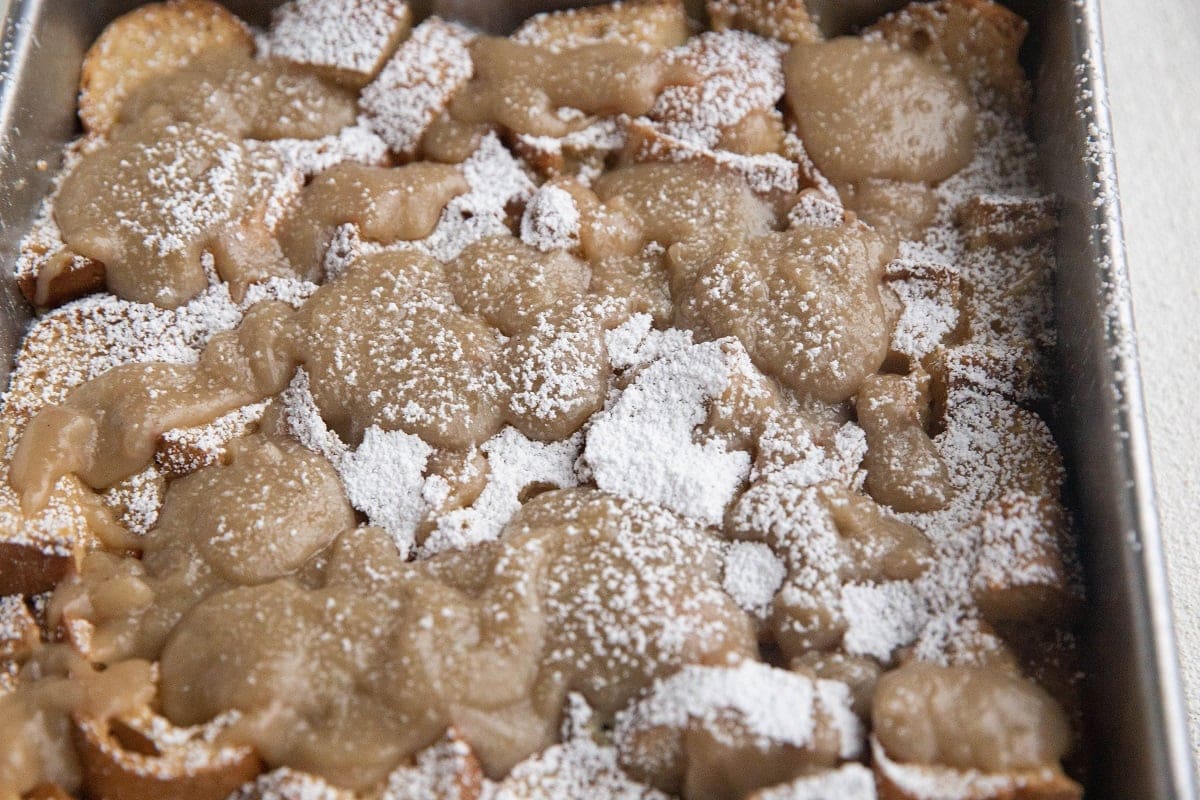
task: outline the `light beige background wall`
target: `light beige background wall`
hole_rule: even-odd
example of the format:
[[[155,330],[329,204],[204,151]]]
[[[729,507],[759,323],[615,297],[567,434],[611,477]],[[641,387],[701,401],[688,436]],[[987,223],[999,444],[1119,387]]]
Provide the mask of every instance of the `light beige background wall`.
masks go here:
[[[1200,289],[1200,3],[1195,0],[1101,0],[1118,167],[1142,367],[1151,433],[1154,464],[1186,687],[1190,706],[1193,743],[1200,744],[1200,523]]]

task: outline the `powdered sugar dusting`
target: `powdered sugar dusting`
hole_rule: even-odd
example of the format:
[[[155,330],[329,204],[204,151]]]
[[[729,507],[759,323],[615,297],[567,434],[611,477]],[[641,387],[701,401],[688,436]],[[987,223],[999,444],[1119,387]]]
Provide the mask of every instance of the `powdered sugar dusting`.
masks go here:
[[[544,443],[531,440],[512,427],[507,427],[480,447],[489,462],[489,481],[474,503],[466,508],[452,510],[438,517],[433,531],[422,545],[421,554],[427,556],[450,549],[463,549],[497,537],[522,504],[521,492],[530,485],[570,488],[579,484],[574,468],[579,452],[582,437],[578,434],[560,442]]]
[[[819,715],[831,724],[842,740],[840,757],[848,759],[858,756],[862,748],[862,725],[851,709],[848,686],[839,682],[812,679],[805,675],[775,668],[758,662],[747,661],[729,668],[688,666],[672,676],[656,683],[645,698],[618,714],[614,737],[619,747],[638,731],[658,727],[682,730],[694,721],[720,741],[737,747],[738,741],[723,741],[732,733],[730,726],[717,724],[721,720],[736,720],[736,727],[754,746],[763,751],[781,744],[803,749],[813,746]]]
[[[580,211],[571,194],[559,186],[547,185],[540,188],[527,203],[521,223],[521,235],[522,241],[544,252],[551,252],[555,250],[572,250],[580,245]]]
[[[667,86],[659,95],[649,116],[662,124],[664,133],[705,149],[714,149],[724,132],[755,111],[772,112],[784,93],[783,55],[787,49],[782,43],[743,31],[729,30],[704,33],[690,39],[685,45],[670,52],[669,57],[674,63],[690,67],[700,79],[694,84]]]
[[[391,48],[409,25],[410,13],[407,3],[402,0],[293,0],[274,11],[267,41],[270,55],[305,65],[348,72],[356,79],[367,80],[390,54]]]
[[[749,474],[750,457],[745,451],[729,450],[719,439],[700,443],[694,440],[694,429],[706,419],[707,404],[721,395],[728,387],[730,371],[724,347],[740,347],[736,340],[727,339],[693,346],[649,365],[611,408],[595,414],[589,429],[583,457],[598,487],[627,497],[653,502],[708,525],[720,525],[725,508]]]
[[[370,126],[396,152],[407,155],[414,154],[427,127],[444,111],[453,95],[472,75],[473,65],[467,45],[475,36],[463,26],[431,17],[416,27],[410,37],[387,63],[376,79],[363,90],[360,103]]]
[[[456,257],[470,244],[486,237],[511,235],[508,220],[510,207],[526,202],[534,193],[535,185],[520,163],[505,147],[494,133],[489,133],[482,141],[474,154],[463,163],[462,170],[470,190],[448,201],[434,232],[419,245],[443,262]]]
[[[371,523],[383,528],[392,536],[401,555],[407,557],[414,543],[416,530],[427,509],[419,491],[423,483],[422,474],[433,449],[417,436],[399,431],[383,431],[373,425],[365,431],[362,443],[343,457],[337,466],[346,488],[348,498],[353,506],[367,515]]]
[[[765,619],[775,595],[786,576],[786,568],[766,544],[751,542],[733,542],[725,553],[723,588],[742,609],[760,619]]]

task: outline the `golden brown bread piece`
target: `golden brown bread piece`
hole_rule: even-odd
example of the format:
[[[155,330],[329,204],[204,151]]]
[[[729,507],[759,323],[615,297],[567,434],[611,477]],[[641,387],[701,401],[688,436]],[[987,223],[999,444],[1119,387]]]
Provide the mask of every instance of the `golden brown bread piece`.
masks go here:
[[[65,247],[51,249],[44,246],[41,242],[25,240],[19,262],[27,268],[17,272],[17,286],[30,304],[38,308],[55,307],[77,298],[103,289],[105,284],[105,268],[102,263],[72,252]]]
[[[73,800],[72,796],[58,785],[49,783],[38,786],[30,792],[26,794],[23,800]]]
[[[525,21],[512,36],[516,41],[556,49],[568,49],[598,42],[609,42],[641,46],[654,50],[665,50],[681,45],[688,37],[688,22],[683,3],[678,0],[628,0],[623,2],[538,14]]]
[[[968,318],[963,311],[964,291],[959,271],[954,267],[943,264],[895,258],[885,269],[884,282],[895,294],[902,307],[891,339],[885,370],[907,372],[923,364],[942,348],[951,347],[962,342],[968,335]]]
[[[7,469],[0,477],[0,595],[17,594],[31,595],[51,590],[72,570],[76,568],[85,554],[106,540],[118,545],[129,536],[111,518],[100,504],[95,494],[74,477],[64,478],[59,482],[46,508],[34,514],[24,514],[15,493],[8,487]]]
[[[218,3],[211,0],[168,0],[142,6],[110,23],[85,55],[80,80],[79,115],[87,131],[102,134],[107,132],[118,119],[121,105],[140,85],[178,69],[200,54],[214,49],[235,48],[250,54],[255,49],[252,35],[244,23]]]
[[[41,635],[39,625],[21,595],[7,595],[0,598],[0,661],[13,660],[22,660],[27,658],[40,641]]]
[[[808,11],[805,0],[708,0],[706,7],[712,28],[716,30],[739,29],[792,44],[820,41],[822,37],[818,27]]]
[[[398,768],[389,776],[387,788],[383,796],[384,800],[478,800],[482,791],[484,780],[481,762],[456,728],[450,727],[440,740],[417,755],[415,766]]]
[[[980,104],[986,108],[997,108],[1024,116],[1029,112],[1032,91],[1019,62],[1020,49],[1028,31],[1028,23],[1018,15],[992,0],[939,0],[931,3],[916,2],[882,18],[863,32],[866,37],[874,36],[914,51],[955,73],[971,88]]]
[[[968,247],[974,249],[989,247],[1005,249],[1028,245],[1052,234],[1057,227],[1056,200],[1052,197],[1024,197],[997,195],[978,195],[964,202],[956,211],[956,221],[963,233]]]
[[[1080,800],[1083,794],[1081,786],[1054,767],[1003,774],[993,774],[970,770],[961,770],[936,765],[906,764],[892,761],[877,740],[872,736],[872,764],[875,775],[879,800],[921,800],[932,796],[946,800]]]
[[[726,150],[706,148],[673,136],[665,132],[659,124],[645,118],[635,118],[628,123],[628,140],[625,157],[634,162],[697,163],[710,165],[742,177],[753,192],[769,200],[783,203],[792,198],[801,188],[801,175],[796,163],[776,153],[746,155]]]
[[[223,800],[261,771],[262,763],[253,749],[245,746],[220,746],[214,740],[224,726],[219,720],[193,729],[179,729],[163,718],[148,710],[138,715],[104,720],[75,715],[73,733],[81,761],[88,796],[100,800],[156,800],[167,797],[177,800]]]
[[[243,786],[233,794],[227,800],[355,800],[356,795],[352,792],[333,786],[320,777],[284,767],[259,775],[254,781]]]

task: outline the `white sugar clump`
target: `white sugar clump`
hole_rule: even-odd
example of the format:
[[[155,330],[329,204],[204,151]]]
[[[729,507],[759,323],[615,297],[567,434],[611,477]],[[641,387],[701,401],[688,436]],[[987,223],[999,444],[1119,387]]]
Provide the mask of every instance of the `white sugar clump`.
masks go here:
[[[451,492],[445,479],[437,475],[423,476],[433,449],[417,436],[399,431],[385,431],[374,426],[366,431],[362,444],[352,449],[324,422],[313,398],[307,373],[300,368],[281,396],[284,421],[290,434],[308,449],[326,456],[337,468],[352,506],[367,515],[370,523],[387,530],[405,556],[412,548],[419,525],[442,505]],[[562,441],[546,443],[529,439],[514,428],[508,426],[479,447],[488,462],[488,481],[472,505],[433,514],[431,531],[418,551],[422,558],[453,549],[464,549],[496,538],[523,503],[522,494],[529,486],[571,488],[580,484],[575,469],[582,442],[580,433]]]
[[[784,93],[783,55],[787,49],[781,43],[742,31],[731,30],[705,33],[690,39],[685,45],[670,52],[668,59],[690,67],[701,76],[700,82],[667,86],[660,92],[650,116],[663,121],[666,134],[707,149],[716,147],[724,130],[738,123],[752,112],[774,108]]]
[[[860,468],[867,451],[866,435],[862,428],[853,422],[844,422],[835,435],[832,448],[822,447],[813,441],[811,433],[805,430],[799,430],[772,417],[767,422],[758,443],[759,459],[751,476],[753,481],[768,478],[777,483],[796,488],[801,488],[827,482],[833,482],[855,490],[861,489],[865,479],[865,471]]]
[[[348,451],[348,447],[336,432],[330,430],[321,415],[312,394],[310,381],[307,371],[300,367],[280,396],[283,412],[283,420],[289,433],[304,447],[327,458],[333,464],[338,464]]]
[[[722,587],[743,610],[761,619],[765,619],[769,613],[773,599],[786,576],[786,567],[766,544],[740,541],[731,543],[725,554]]]
[[[367,515],[372,524],[383,528],[392,536],[402,556],[407,556],[414,542],[416,530],[428,509],[422,497],[423,473],[433,449],[417,436],[399,431],[383,431],[374,425],[365,431],[362,444],[344,456],[338,466],[349,500],[354,507]]]
[[[379,800],[477,800],[473,790],[481,780],[479,764],[475,759],[468,744],[454,735],[452,728],[443,739],[419,753],[414,766],[402,766],[389,774],[387,786]]]
[[[847,763],[837,769],[798,778],[790,782],[761,790],[753,796],[758,800],[877,800],[876,784],[871,770],[857,763]]]
[[[572,250],[580,245],[581,214],[574,198],[569,192],[559,186],[547,185],[540,188],[527,203],[521,223],[521,240],[543,252],[559,250]]]
[[[668,800],[668,796],[651,787],[635,782],[618,765],[616,748],[597,744],[589,738],[579,737],[564,743],[554,745],[516,765],[505,779],[490,789],[487,800],[581,800],[585,798],[604,798],[608,800]]]
[[[706,420],[708,404],[721,396],[730,384],[731,369],[725,347],[741,347],[734,339],[727,339],[695,345],[651,363],[620,396],[612,407],[597,413],[591,421],[583,457],[598,487],[621,496],[658,504],[707,525],[720,525],[725,509],[749,474],[751,456],[742,450],[728,450],[723,440],[697,442],[694,429]]]
[[[672,328],[662,331],[653,328],[653,319],[648,313],[632,314],[623,324],[605,332],[605,341],[610,363],[615,370],[620,371],[642,366],[670,354],[682,351],[693,344],[693,334],[687,330]]]
[[[365,120],[361,119],[355,124],[344,128],[337,133],[313,140],[287,138],[263,142],[262,146],[271,148],[278,153],[287,167],[308,178],[339,164],[346,162],[380,166],[387,163],[388,144],[368,126]]]
[[[463,549],[482,542],[495,539],[522,504],[521,494],[528,487],[535,485],[569,489],[579,483],[574,467],[579,455],[581,438],[579,434],[558,442],[545,443],[531,440],[512,427],[506,428],[479,447],[488,460],[490,480],[471,506],[446,512],[436,517],[434,529],[422,545],[421,556],[428,556],[451,549]],[[425,490],[436,492],[436,483]]]
[[[510,207],[527,201],[537,189],[522,165],[505,147],[495,133],[489,133],[483,139],[473,155],[462,164],[462,171],[470,190],[449,200],[433,233],[419,245],[440,261],[449,261],[455,258],[470,244],[490,236],[506,236],[511,234],[507,220]]]
[[[896,649],[913,641],[921,631],[926,619],[916,587],[910,581],[848,584],[841,589],[841,611],[847,625],[842,644],[848,654],[870,656],[886,663]]]

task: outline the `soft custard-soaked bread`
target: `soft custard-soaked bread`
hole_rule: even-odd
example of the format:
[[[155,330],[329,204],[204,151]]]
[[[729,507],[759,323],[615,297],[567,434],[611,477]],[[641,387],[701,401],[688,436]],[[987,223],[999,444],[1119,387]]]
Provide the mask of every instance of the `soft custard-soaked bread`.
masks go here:
[[[253,51],[253,39],[247,26],[218,3],[207,0],[169,0],[142,6],[112,22],[86,53],[81,73],[79,100],[79,116],[88,132],[106,134],[118,118],[121,105],[136,90],[185,65],[198,56],[215,51],[236,51],[248,54]]]
[[[1023,121],[1025,80],[1015,59],[1024,24],[987,0],[918,2],[855,37],[823,40],[800,0],[713,0],[705,31],[678,0],[629,0],[536,15],[508,38],[485,35],[396,0],[288,1],[255,36],[228,12],[196,0],[172,0],[119,17],[87,55],[79,110],[85,126],[22,248],[17,280],[40,311],[21,345],[0,416],[0,800],[76,797],[106,800],[671,800],[1078,800],[1080,788],[1062,767],[1078,756],[1080,573],[1051,425],[1055,200],[1044,193]]]

